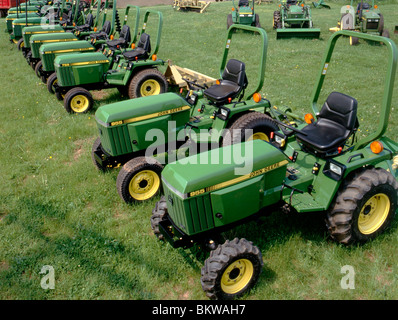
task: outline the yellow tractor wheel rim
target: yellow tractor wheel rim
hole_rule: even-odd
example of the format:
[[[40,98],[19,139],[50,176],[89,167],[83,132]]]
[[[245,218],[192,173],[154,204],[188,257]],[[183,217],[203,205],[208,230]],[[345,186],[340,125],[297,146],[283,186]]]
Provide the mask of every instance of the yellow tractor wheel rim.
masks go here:
[[[16,44],[18,43],[18,40],[14,39],[12,39],[13,43]]]
[[[24,42],[23,40],[20,44],[20,48],[24,48]]]
[[[142,84],[140,92],[141,96],[149,96],[156,95],[160,94],[161,88],[159,82],[153,79],[148,79],[150,80],[147,80]]]
[[[87,97],[83,95],[77,95],[71,99],[70,106],[73,111],[77,113],[80,113],[86,111],[89,105],[89,101]]]
[[[149,199],[156,194],[159,189],[160,185],[160,179],[157,173],[153,171],[149,170],[144,170],[137,173],[131,180],[129,184],[129,193],[135,200],[142,201]]]
[[[252,262],[247,259],[240,259],[235,261],[230,265],[227,268],[224,272],[221,279],[221,288],[225,293],[229,294],[233,294],[237,293],[245,288],[248,284],[252,278],[254,273],[254,268]]]
[[[262,140],[268,142],[269,142],[269,138],[266,133],[260,132],[256,132],[258,133],[255,133],[251,136],[249,137],[248,141],[255,140],[260,139],[258,140]]]
[[[389,213],[391,204],[389,199],[387,195],[380,193],[370,198],[365,204],[362,208],[358,220],[358,225],[359,231],[363,234],[369,235],[375,232],[382,226],[386,219]]]

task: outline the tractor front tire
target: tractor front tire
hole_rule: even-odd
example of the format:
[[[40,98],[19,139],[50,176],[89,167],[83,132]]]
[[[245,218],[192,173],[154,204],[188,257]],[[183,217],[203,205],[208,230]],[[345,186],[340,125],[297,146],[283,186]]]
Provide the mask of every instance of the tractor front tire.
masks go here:
[[[166,199],[163,195],[157,203],[156,203],[155,207],[152,212],[151,221],[151,227],[154,233],[158,239],[163,241],[164,237],[162,233],[160,232],[159,227],[159,223],[164,220],[168,212]]]
[[[271,132],[278,131],[279,129],[277,125],[270,116],[259,112],[250,112],[241,116],[236,120],[232,124],[229,128],[224,137],[222,145],[224,146],[238,143],[250,140],[260,139],[268,142],[270,140],[270,136]],[[247,130],[252,130],[249,132],[245,131]]]
[[[354,243],[363,243],[375,238],[391,226],[397,207],[397,202],[398,184],[392,174],[381,168],[370,168],[355,174],[354,177],[344,184],[338,193],[334,202],[327,212],[326,223],[329,233],[332,239],[340,243],[347,245]]]
[[[54,71],[47,79],[47,88],[49,93],[54,94],[55,94],[55,91],[54,86],[57,82],[57,75]]]
[[[22,38],[18,40],[17,44],[17,48],[20,52],[22,49],[23,47],[24,49],[24,39]]]
[[[232,14],[229,14],[227,17],[227,30],[234,24],[233,21]]]
[[[205,262],[201,272],[201,281],[202,287],[206,294],[210,299],[229,300],[239,297],[250,290],[257,282],[262,271],[263,263],[261,251],[249,241],[243,238],[241,239],[236,238],[231,241],[227,240],[224,244],[220,245],[214,250],[212,250],[209,257]]]
[[[64,106],[65,110],[69,113],[86,113],[92,109],[94,102],[93,98],[90,92],[82,87],[77,87],[70,90],[65,94],[64,101]]]
[[[130,81],[128,88],[128,95],[130,99],[141,97],[156,95],[167,92],[168,88],[167,80],[161,72],[154,68],[146,69],[137,72]]]
[[[116,183],[118,193],[122,200],[127,203],[140,202],[151,199],[159,193],[161,189],[161,182],[160,177],[163,166],[158,161],[153,158],[149,158],[144,156],[140,156],[132,159],[124,164],[118,175]]]
[[[259,19],[259,15],[257,14],[255,14],[255,19],[254,26],[258,28],[261,28],[261,25]]]
[[[36,64],[35,68],[35,72],[37,76],[37,77],[41,78],[43,68],[42,67],[42,62],[41,60]]]

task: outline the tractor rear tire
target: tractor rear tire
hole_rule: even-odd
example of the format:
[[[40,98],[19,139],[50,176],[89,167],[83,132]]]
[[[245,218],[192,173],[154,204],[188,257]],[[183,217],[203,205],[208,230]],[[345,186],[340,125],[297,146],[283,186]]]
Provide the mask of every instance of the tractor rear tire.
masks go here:
[[[132,77],[128,86],[128,95],[130,99],[147,96],[156,95],[167,92],[168,88],[167,80],[161,72],[154,68],[150,68],[139,71]]]
[[[279,129],[277,125],[270,116],[259,112],[250,112],[241,116],[236,120],[232,124],[229,129],[226,133],[223,140],[222,145],[225,146],[251,140],[259,139],[264,140],[269,142],[271,132],[278,131]],[[246,135],[246,130],[252,130],[252,134],[249,136]]]
[[[159,193],[161,189],[161,182],[160,177],[163,166],[158,161],[153,158],[149,158],[144,156],[140,156],[132,159],[125,163],[119,173],[117,178],[116,185],[118,193],[122,200],[127,203],[140,202],[151,199]]]
[[[280,11],[274,11],[273,16],[273,29],[280,29],[281,27],[281,16]]]
[[[220,245],[214,250],[212,250],[209,257],[205,262],[201,272],[201,281],[202,287],[206,294],[210,299],[229,300],[240,296],[249,291],[257,282],[262,271],[263,263],[261,251],[249,241],[243,238],[241,239],[236,238],[231,241],[227,240],[224,244]]]
[[[151,222],[151,227],[154,233],[158,239],[163,241],[164,237],[162,233],[160,232],[159,227],[159,223],[164,220],[168,212],[166,199],[163,195],[158,202],[157,201],[155,207],[152,211]]]
[[[357,173],[341,187],[334,202],[327,211],[326,224],[329,233],[332,239],[342,244],[347,245],[354,243],[363,243],[375,238],[391,226],[397,207],[397,202],[398,184],[392,174],[381,168],[366,169]]]
[[[382,36],[388,38],[390,38],[390,34],[388,30],[389,29],[384,29],[382,33]]]
[[[77,87],[70,90],[65,94],[64,101],[64,106],[65,110],[69,113],[86,113],[92,109],[94,102],[93,98],[90,92],[82,87]]]

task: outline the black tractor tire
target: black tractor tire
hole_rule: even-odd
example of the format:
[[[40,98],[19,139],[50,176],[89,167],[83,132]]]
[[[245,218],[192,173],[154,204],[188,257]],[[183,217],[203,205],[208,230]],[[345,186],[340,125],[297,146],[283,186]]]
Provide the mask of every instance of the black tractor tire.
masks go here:
[[[17,48],[20,52],[24,46],[24,39],[22,38],[18,40],[17,44]]]
[[[151,227],[154,233],[158,239],[163,241],[164,237],[162,233],[160,232],[159,227],[160,222],[164,220],[168,213],[167,206],[166,198],[163,196],[161,196],[160,200],[156,203],[155,207],[152,211],[151,222]]]
[[[354,46],[359,44],[359,38],[357,37],[351,37],[350,35],[350,45]]]
[[[230,300],[238,297],[249,291],[257,282],[263,267],[263,263],[261,251],[249,241],[243,238],[241,239],[236,238],[231,241],[227,240],[224,244],[220,245],[214,250],[211,251],[209,257],[205,262],[201,272],[201,281],[202,287],[208,297],[214,300]]]
[[[57,84],[57,75],[54,71],[47,79],[47,89],[49,93],[54,94],[55,94],[54,85],[56,82]]]
[[[128,95],[130,99],[146,96],[155,95],[167,92],[168,88],[167,80],[161,72],[154,68],[148,68],[150,69],[145,69],[138,72],[132,77],[128,86]]]
[[[257,14],[255,14],[255,19],[254,26],[258,28],[261,28],[260,20],[259,19],[259,15]]]
[[[65,94],[64,101],[64,106],[65,110],[69,113],[86,113],[91,110],[94,104],[93,98],[90,92],[82,87],[77,87],[70,90]]]
[[[390,34],[388,30],[389,29],[384,29],[382,33],[382,36],[388,38],[390,38]]]
[[[227,19],[227,30],[234,24],[233,21],[232,14],[228,14]]]
[[[235,120],[229,128],[225,135],[223,139],[222,145],[225,146],[242,142],[253,139],[262,139],[269,142],[271,132],[279,131],[277,124],[273,121],[271,117],[265,114],[258,112],[250,112],[244,114]],[[245,130],[253,130],[253,136],[245,136]]]
[[[161,190],[161,182],[160,177],[163,166],[158,161],[153,158],[148,158],[144,156],[140,156],[132,159],[125,163],[119,173],[117,178],[116,185],[118,193],[122,200],[127,203],[130,203],[146,201],[156,196]]]
[[[105,172],[107,168],[103,167],[100,163],[99,164],[94,156],[94,152],[99,151],[97,150],[102,150],[101,144],[101,140],[99,136],[94,142],[92,147],[91,154],[91,158],[94,165],[97,169],[103,172]]]
[[[383,36],[382,35],[384,30],[384,17],[381,13],[379,16],[379,24],[378,29],[379,35]]]
[[[280,29],[281,27],[281,16],[280,11],[274,11],[273,16],[273,29]]]
[[[41,60],[36,64],[35,68],[35,72],[37,76],[37,77],[41,78],[42,70],[42,62]]]
[[[331,238],[341,244],[348,245],[355,243],[363,243],[375,238],[391,226],[397,207],[397,203],[398,183],[392,174],[381,168],[370,168],[357,173],[341,187],[334,201],[327,212],[326,219],[326,225]]]

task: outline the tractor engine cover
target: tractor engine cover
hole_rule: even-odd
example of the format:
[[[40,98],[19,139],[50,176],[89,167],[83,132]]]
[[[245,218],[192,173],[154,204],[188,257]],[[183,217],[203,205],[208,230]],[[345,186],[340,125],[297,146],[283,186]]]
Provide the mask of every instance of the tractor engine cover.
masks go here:
[[[271,205],[276,203],[280,200],[281,192],[281,185],[286,175],[287,160],[283,153],[271,144],[261,140],[254,140],[208,151],[182,159],[167,165],[162,172],[162,180],[164,193],[167,201],[169,215],[174,225],[181,231],[190,236],[217,227],[223,227],[252,215],[259,211],[265,205]],[[240,153],[241,157],[236,155]]]
[[[182,97],[174,93],[165,93],[163,94],[144,97],[118,102],[100,107],[96,113],[97,126],[99,130],[102,148],[111,156],[117,156],[146,149],[151,146],[153,147],[164,145],[167,141],[169,134],[177,134],[178,131],[183,130],[189,119],[191,107],[187,103]]]
[[[104,77],[109,68],[109,61],[107,57],[101,53],[94,53],[68,54],[57,56],[54,61],[54,65],[57,76],[58,84],[62,87],[69,87],[81,85],[89,83],[97,83],[104,82]]]

